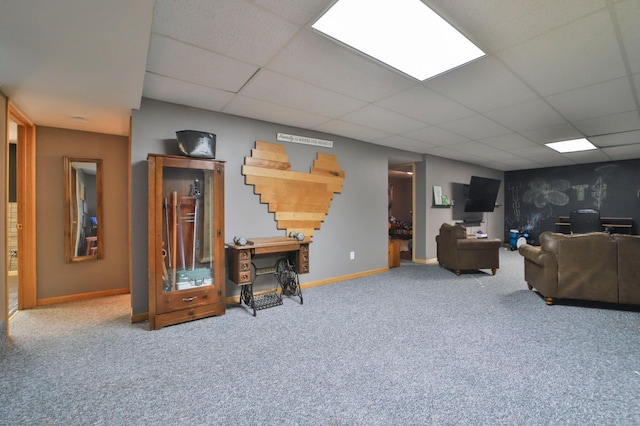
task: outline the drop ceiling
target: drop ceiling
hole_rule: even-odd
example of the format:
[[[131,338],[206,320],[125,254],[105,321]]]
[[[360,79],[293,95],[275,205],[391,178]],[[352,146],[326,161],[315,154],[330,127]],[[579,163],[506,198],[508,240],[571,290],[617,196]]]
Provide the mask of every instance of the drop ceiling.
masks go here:
[[[40,1],[4,0],[0,6],[0,90],[38,125],[128,135],[130,111],[138,108],[144,97],[337,135],[408,151],[450,158],[503,171],[640,158],[640,2],[636,0],[537,0],[531,3],[508,0],[423,0],[487,53],[486,57],[426,81],[419,82],[327,38],[309,27],[331,5],[334,0],[70,0]],[[545,147],[544,143],[587,136],[600,150],[561,155]]]

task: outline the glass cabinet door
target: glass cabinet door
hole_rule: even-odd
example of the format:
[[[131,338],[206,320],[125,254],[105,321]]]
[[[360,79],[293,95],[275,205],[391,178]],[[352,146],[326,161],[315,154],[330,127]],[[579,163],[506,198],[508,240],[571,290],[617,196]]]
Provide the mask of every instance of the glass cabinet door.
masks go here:
[[[214,223],[214,210],[212,206],[213,190],[213,172],[208,170],[185,169],[163,166],[162,176],[163,230],[163,283],[162,288],[164,292],[170,292],[211,286],[214,282],[214,245],[212,229]]]

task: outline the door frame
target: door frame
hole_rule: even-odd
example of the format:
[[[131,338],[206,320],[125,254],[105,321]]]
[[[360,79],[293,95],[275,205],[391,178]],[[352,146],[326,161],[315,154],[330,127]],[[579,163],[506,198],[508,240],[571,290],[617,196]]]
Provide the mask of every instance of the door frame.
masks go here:
[[[8,129],[10,119],[18,125],[16,149],[16,169],[18,214],[17,229],[19,254],[17,258],[18,270],[18,309],[28,309],[36,307],[37,302],[36,279],[36,142],[36,129],[34,124],[16,107],[9,101],[7,105],[7,114],[6,121]],[[8,253],[8,239],[5,239],[5,253]],[[5,282],[8,287],[8,273],[5,269]],[[9,144],[7,140],[5,148],[8,157]],[[5,210],[8,204],[5,196]],[[8,297],[6,311],[8,316]],[[7,317],[7,327],[9,322]]]

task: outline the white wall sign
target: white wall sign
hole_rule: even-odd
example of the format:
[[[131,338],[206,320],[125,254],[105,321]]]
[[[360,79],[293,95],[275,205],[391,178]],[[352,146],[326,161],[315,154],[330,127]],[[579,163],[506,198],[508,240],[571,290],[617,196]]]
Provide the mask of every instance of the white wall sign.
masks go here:
[[[281,133],[277,133],[277,140],[280,141],[303,144],[333,148],[333,141],[319,139],[301,136],[292,135]]]

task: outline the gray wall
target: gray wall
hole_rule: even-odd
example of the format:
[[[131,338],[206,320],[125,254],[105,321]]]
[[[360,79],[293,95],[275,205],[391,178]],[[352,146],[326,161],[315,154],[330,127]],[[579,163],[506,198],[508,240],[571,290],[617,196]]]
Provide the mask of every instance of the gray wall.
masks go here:
[[[225,242],[237,235],[248,237],[284,236],[286,231],[277,229],[274,217],[253,192],[253,186],[245,184],[241,169],[245,156],[250,156],[256,140],[280,143],[285,146],[293,170],[308,172],[318,152],[334,153],[346,176],[342,192],[335,195],[321,229],[316,231],[310,250],[310,273],[301,276],[301,282],[316,281],[388,267],[387,218],[388,156],[407,156],[406,152],[369,144],[341,137],[233,116],[190,108],[147,99],[143,99],[140,109],[132,113],[132,171],[132,302],[134,315],[148,311],[147,271],[147,169],[146,158],[148,153],[176,154],[175,131],[185,129],[207,131],[217,135],[216,159],[226,160],[225,191]],[[325,148],[276,141],[277,132],[327,139],[334,141],[334,148]],[[226,288],[227,296],[239,294],[239,289],[228,280]],[[349,251],[355,251],[355,260],[349,260]],[[420,155],[408,154],[419,161]]]
[[[414,256],[418,259],[436,259],[436,247],[435,238],[442,223],[455,223],[451,208],[432,208],[432,194],[434,184],[442,187],[443,193],[451,197],[452,183],[469,183],[472,175],[501,179],[502,182],[496,204],[504,205],[504,172],[465,163],[424,154],[422,163],[416,163],[416,199],[417,203],[416,212],[425,219],[416,218],[418,229],[414,229],[414,245],[416,252]],[[474,233],[480,229],[487,233],[490,237],[503,239],[504,207],[498,207],[491,213],[484,213],[484,223],[479,227],[468,228],[468,231]],[[453,200],[459,204],[465,200]]]

